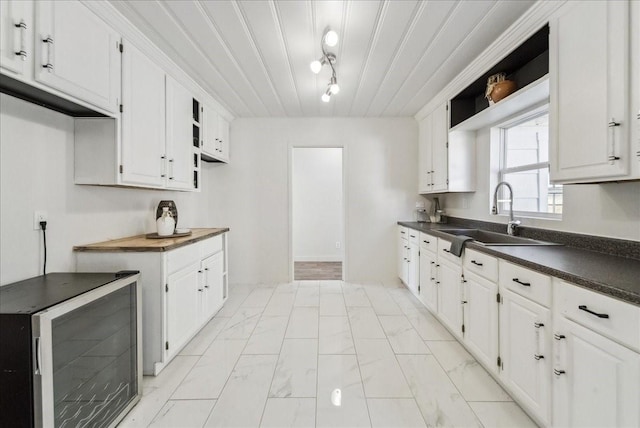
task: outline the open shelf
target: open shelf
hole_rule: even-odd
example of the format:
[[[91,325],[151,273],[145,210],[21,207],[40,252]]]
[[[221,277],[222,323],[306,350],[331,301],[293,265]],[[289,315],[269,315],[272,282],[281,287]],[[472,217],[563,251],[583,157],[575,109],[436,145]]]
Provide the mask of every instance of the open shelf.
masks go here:
[[[488,110],[505,102],[508,98],[512,98],[515,93],[510,96],[491,106],[485,97],[486,85],[488,77],[497,73],[506,73],[508,79],[516,82],[517,88],[521,88],[518,93],[533,84],[539,83],[541,79],[548,75],[549,65],[549,25],[545,26],[539,30],[485,73],[450,100],[450,129],[458,129],[459,125]]]
[[[549,78],[547,74],[534,82],[517,91],[500,101],[474,115],[449,130],[452,131],[474,131],[506,119],[527,108],[534,107],[548,103],[549,97]]]

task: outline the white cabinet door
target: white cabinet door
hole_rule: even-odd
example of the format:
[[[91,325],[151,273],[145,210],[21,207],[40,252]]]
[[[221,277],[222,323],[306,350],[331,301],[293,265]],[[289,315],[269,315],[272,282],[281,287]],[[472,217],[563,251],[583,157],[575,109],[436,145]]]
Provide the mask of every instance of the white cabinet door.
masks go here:
[[[550,419],[551,392],[550,387],[552,364],[552,357],[549,343],[551,323],[550,310],[544,307],[508,290],[502,290],[500,310],[500,339],[501,377],[511,392],[525,408],[537,415],[539,419],[548,423]]]
[[[410,243],[408,251],[408,274],[407,283],[408,287],[413,294],[417,296],[419,295],[419,271],[420,267],[419,254],[419,245],[415,243]]]
[[[218,115],[218,139],[219,137],[218,146],[218,155],[219,159],[226,163],[229,159],[229,122],[222,116]]]
[[[553,425],[567,427],[640,427],[640,354],[633,351],[560,316],[554,325],[555,334],[562,338],[556,341],[557,351],[557,361],[554,360],[554,372],[558,373],[553,380],[554,414]]]
[[[420,298],[424,305],[434,314],[438,312],[438,281],[436,277],[437,268],[436,267],[436,256],[432,253],[424,249],[420,249]]]
[[[211,157],[215,157],[217,153],[218,143],[217,145],[218,123],[218,114],[212,107],[205,105],[203,122],[204,126],[203,139],[202,154]]]
[[[465,290],[464,311],[465,329],[463,334],[465,343],[473,352],[476,358],[487,366],[495,369],[498,355],[498,305],[497,301],[498,285],[470,272],[465,272]]]
[[[432,182],[431,191],[445,191],[448,187],[448,104],[446,103],[438,107],[432,114]]]
[[[49,1],[35,1],[35,80],[50,87],[111,112],[116,112],[119,107],[121,58],[119,50],[120,36],[111,29],[108,25],[81,3],[77,1]]]
[[[558,182],[605,181],[629,174],[630,157],[629,138],[630,129],[629,102],[629,26],[630,14],[628,1],[586,1],[582,2],[569,2],[550,22],[550,117],[550,168],[551,180]]]
[[[406,229],[400,228],[399,235],[398,234],[397,262],[398,276],[404,284],[408,284],[408,241],[406,235]]]
[[[21,0],[4,0],[0,2],[0,66],[17,74],[22,75],[27,65],[32,63],[27,61],[33,54],[30,34],[33,30],[33,22],[30,15],[28,14],[31,4]]]
[[[462,291],[461,282],[462,276],[461,267],[449,262],[445,260],[438,260],[438,278],[440,283],[438,286],[438,313],[442,321],[452,332],[458,339],[462,337],[463,314],[462,305]]]
[[[122,129],[121,155],[122,173],[122,183],[127,184],[163,187],[166,179],[165,124],[165,76],[164,71],[145,55],[130,44],[126,44],[123,49],[122,68],[122,82],[123,108],[121,125]]]
[[[202,261],[202,269],[203,273],[202,277],[201,292],[202,297],[201,302],[200,321],[201,325],[209,319],[222,307],[224,299],[223,294],[223,253],[220,252],[207,258]]]
[[[169,276],[167,281],[166,300],[166,335],[165,352],[167,356],[172,356],[180,349],[193,334],[199,326],[198,311],[200,295],[198,290],[200,275],[199,273],[200,261],[191,265]]]
[[[167,188],[176,189],[193,189],[193,162],[192,158],[193,152],[193,119],[192,115],[193,107],[193,97],[185,88],[169,76],[166,76],[166,104],[167,114],[166,118],[167,140]]]
[[[432,159],[431,132],[432,126],[432,116],[430,115],[420,121],[419,126],[419,141],[418,154],[419,174],[418,181],[420,193],[427,193],[431,191]]]

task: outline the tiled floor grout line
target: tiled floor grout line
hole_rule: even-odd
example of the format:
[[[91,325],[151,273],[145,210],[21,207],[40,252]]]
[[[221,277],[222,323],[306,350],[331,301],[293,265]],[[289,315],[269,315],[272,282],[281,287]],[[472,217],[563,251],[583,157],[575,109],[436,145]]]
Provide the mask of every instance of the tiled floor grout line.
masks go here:
[[[222,396],[231,376],[236,368],[238,363],[240,359],[243,355],[244,350],[249,342],[250,339],[261,318],[264,311],[264,307],[260,313],[258,321],[252,330],[251,333],[247,339],[243,348],[235,362],[233,367],[226,379],[211,410],[204,423],[203,427],[206,425],[218,404],[221,396]],[[252,292],[249,292],[238,307],[232,316],[234,316],[242,307],[242,302],[243,304]],[[265,407],[266,405],[266,399],[265,401]],[[219,334],[223,331],[223,329]]]
[[[412,389],[405,373],[397,357],[398,354],[395,351],[389,340],[389,337],[380,320],[379,316],[374,309],[378,322],[393,353],[395,359],[408,387],[411,392],[412,397],[418,409],[420,417],[421,417],[426,427],[427,426],[427,422],[418,404],[417,400],[416,395]],[[401,315],[408,321],[412,328],[415,332],[415,329],[406,317],[406,315]],[[403,354],[406,355],[421,355],[419,354]],[[418,337],[422,338],[418,334]]]
[[[349,324],[349,329],[350,329],[352,341],[354,346],[354,350],[355,354],[354,354],[360,377],[360,381],[362,386],[363,397],[367,411],[367,415],[369,420],[369,427],[373,426],[371,418],[371,413],[369,409],[369,404],[367,399],[366,392],[364,386],[364,381],[356,347],[355,343],[355,339],[352,328],[351,320],[347,312],[347,320]],[[366,296],[366,290],[365,293]],[[368,295],[367,298],[368,300]]]

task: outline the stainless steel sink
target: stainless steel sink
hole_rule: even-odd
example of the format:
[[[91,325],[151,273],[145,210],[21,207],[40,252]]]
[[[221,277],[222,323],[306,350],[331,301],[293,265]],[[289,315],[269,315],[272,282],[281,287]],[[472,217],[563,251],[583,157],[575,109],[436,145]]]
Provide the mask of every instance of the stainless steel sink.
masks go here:
[[[438,231],[457,236],[462,235],[473,238],[476,243],[487,246],[522,246],[545,245],[560,245],[554,243],[527,238],[514,236],[477,229],[441,229]]]

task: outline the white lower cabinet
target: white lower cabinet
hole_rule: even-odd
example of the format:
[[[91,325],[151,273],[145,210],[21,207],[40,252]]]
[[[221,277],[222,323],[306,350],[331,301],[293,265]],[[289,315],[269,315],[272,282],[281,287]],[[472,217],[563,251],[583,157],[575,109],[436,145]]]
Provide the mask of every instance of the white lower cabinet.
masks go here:
[[[553,401],[553,426],[574,427],[590,426],[609,427],[640,427],[640,354],[637,350],[640,342],[640,307],[589,291],[560,280],[554,280],[554,318]]]
[[[420,233],[419,299],[505,388],[524,410],[542,426],[567,427],[640,427],[640,307],[609,297],[472,249],[466,249],[462,259],[451,254],[449,241]],[[398,265],[406,268],[412,229],[401,228],[399,253],[404,256]],[[410,277],[409,269],[405,269],[406,278]]]
[[[77,252],[77,272],[100,272],[126,270],[139,270],[141,275],[143,318],[143,374],[148,375],[158,375],[187,343],[218,311],[223,305],[227,297],[227,237],[225,233],[165,252]]]
[[[408,288],[414,295],[418,296],[420,291],[419,286],[420,274],[419,245],[417,241],[418,232],[410,230],[410,235],[407,253],[408,254],[407,261],[408,266],[407,283]]]
[[[408,228],[400,226],[398,229],[397,248],[397,262],[398,276],[404,284],[408,284],[408,279],[409,273],[407,259],[408,261]]]
[[[470,272],[464,272],[464,278],[465,298],[463,302],[465,326],[463,336],[468,348],[472,350],[477,358],[487,366],[495,369],[498,355],[498,314],[497,305],[498,285],[495,283]]]
[[[222,251],[208,257],[202,261],[201,276],[201,282],[198,290],[200,294],[200,304],[198,313],[198,317],[201,323],[205,322],[210,318],[221,308],[226,297],[223,281],[224,277],[223,273],[224,269],[224,259]]]
[[[169,360],[180,350],[193,335],[197,329],[200,322],[197,309],[199,305],[199,301],[200,261],[196,262],[168,276],[166,286],[166,310],[165,317],[167,333],[165,343],[165,351]]]
[[[431,312],[436,313],[438,312],[438,281],[436,273],[437,268],[436,255],[422,247],[420,248],[420,264],[419,268],[420,284],[420,299],[422,302]]]
[[[462,308],[463,294],[461,285],[462,277],[462,271],[461,267],[450,262],[439,258],[438,263],[438,278],[439,282],[438,289],[438,307],[440,319],[451,331],[457,338],[462,338],[463,318],[463,306]]]
[[[554,425],[565,427],[640,427],[640,355],[623,346],[576,323],[561,317],[555,324],[557,348],[554,364],[553,394],[554,400]]]
[[[500,376],[509,391],[520,404],[532,413],[538,416],[541,421],[548,425],[550,421],[550,410],[551,396],[550,389],[552,356],[549,344],[551,327],[550,310],[509,290],[502,290],[499,314],[500,348]]]

